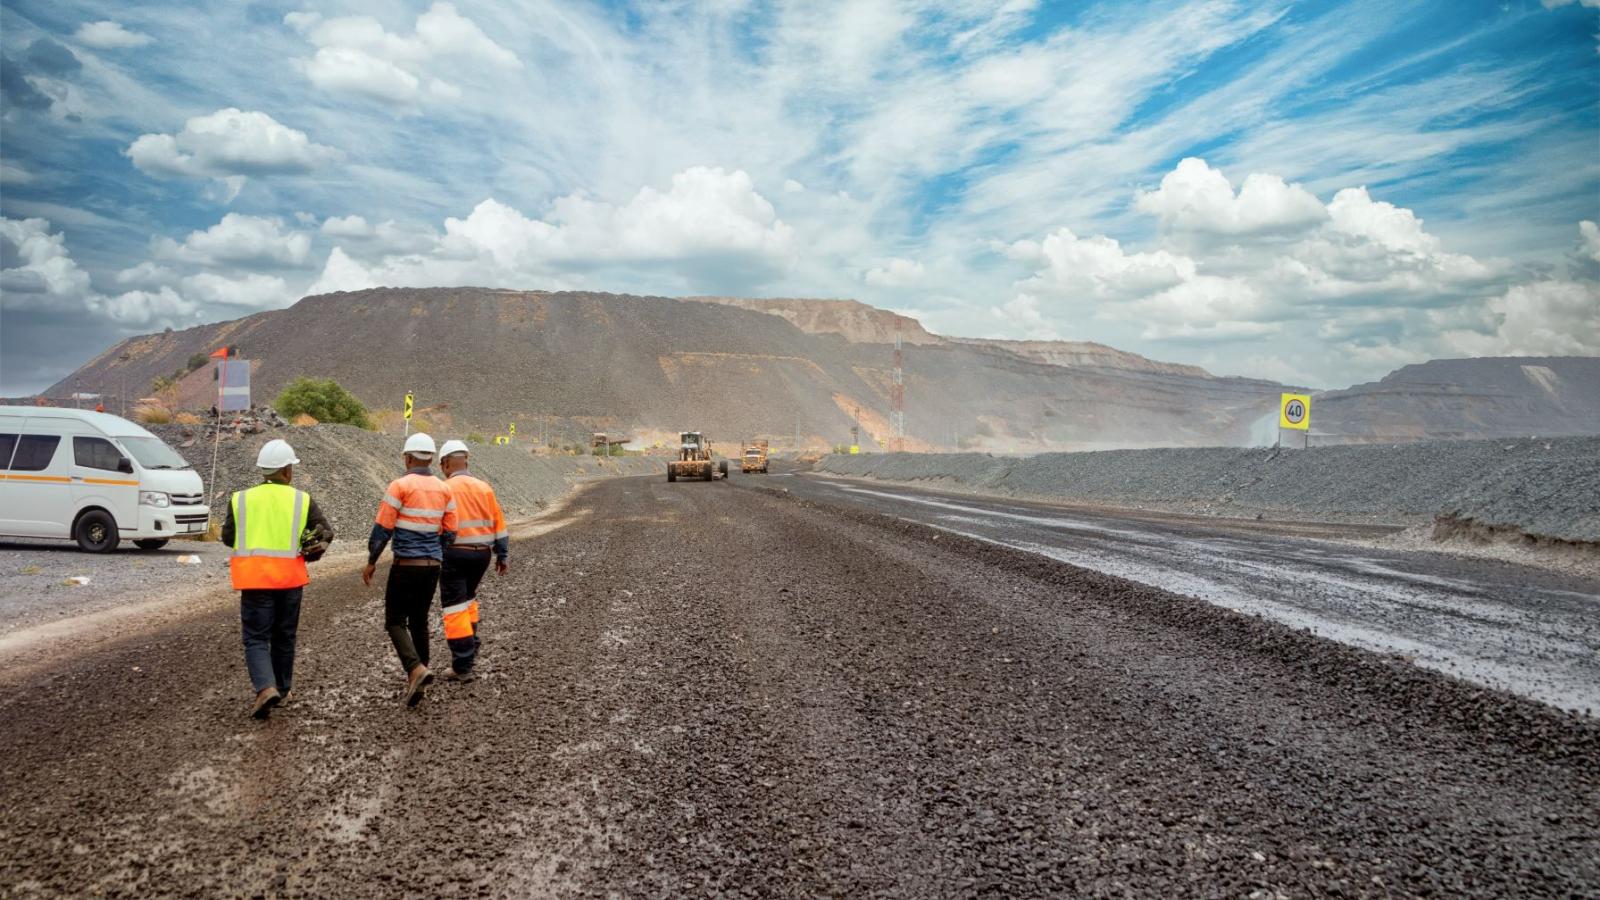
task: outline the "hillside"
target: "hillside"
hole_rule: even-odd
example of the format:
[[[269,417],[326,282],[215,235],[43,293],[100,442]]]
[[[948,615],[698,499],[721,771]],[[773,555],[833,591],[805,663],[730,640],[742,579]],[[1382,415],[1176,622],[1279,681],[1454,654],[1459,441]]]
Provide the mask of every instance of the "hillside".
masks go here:
[[[1319,394],[1314,401],[1313,423],[1317,431],[1339,435],[1346,442],[1412,440],[1445,438],[1583,435],[1600,433],[1600,357],[1506,357],[1502,358],[1440,359],[1399,369],[1379,381]]]
[[[267,403],[296,375],[333,376],[374,409],[393,417],[407,389],[414,391],[424,418],[440,427],[496,433],[515,420],[520,432],[570,443],[599,430],[657,442],[684,428],[700,428],[722,443],[764,434],[779,448],[827,447],[846,442],[857,418],[867,449],[890,437],[893,337],[898,328],[904,342],[908,450],[959,449],[1009,453],[1101,448],[1269,443],[1280,384],[1220,376],[1087,342],[979,340],[932,335],[913,319],[851,301],[664,297],[455,288],[373,290],[308,297],[289,308],[190,329],[135,337],[113,346],[46,393],[59,398],[76,389],[104,392],[114,404],[124,381],[136,397],[156,378],[182,369],[190,357],[229,343],[254,362],[254,397]],[[1317,395],[1313,423],[1321,443],[1600,432],[1600,360],[1592,358],[1440,360],[1399,370],[1381,381]],[[205,408],[212,389],[211,372],[203,367],[181,384],[185,406]]]
[[[376,409],[396,409],[406,389],[415,391],[420,407],[447,403],[450,425],[492,431],[515,419],[525,435],[547,414],[557,437],[573,440],[595,430],[658,438],[681,428],[701,428],[724,442],[755,434],[770,434],[779,446],[817,446],[847,442],[853,417],[860,416],[864,444],[887,438],[893,363],[888,345],[851,340],[836,330],[883,313],[861,305],[824,307],[798,327],[786,317],[731,305],[594,293],[550,293],[465,289],[383,289],[308,297],[293,306],[228,322],[133,338],[109,349],[48,392],[60,397],[79,384],[114,395],[123,379],[135,386],[182,368],[189,356],[229,343],[254,362],[255,397],[268,400],[296,375],[333,376]],[[951,341],[929,336],[905,351],[909,447],[956,446],[1001,451],[1045,448],[1235,443],[1243,439],[1251,422],[1273,408],[1278,386],[1264,382],[1115,367],[1075,369],[1052,365],[990,343]],[[189,384],[191,396],[205,397],[210,372],[201,369]]]

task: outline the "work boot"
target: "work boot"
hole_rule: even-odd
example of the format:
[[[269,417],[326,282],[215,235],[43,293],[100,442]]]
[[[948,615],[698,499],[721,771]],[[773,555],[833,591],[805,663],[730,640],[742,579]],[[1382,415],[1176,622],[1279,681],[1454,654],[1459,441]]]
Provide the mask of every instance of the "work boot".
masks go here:
[[[258,720],[266,720],[270,715],[271,709],[279,703],[282,699],[276,688],[270,686],[259,691],[256,695],[251,713],[252,717]]]
[[[452,681],[460,683],[470,683],[476,679],[476,674],[470,671],[466,672],[458,672],[452,667],[446,669],[440,674],[444,681]]]
[[[412,671],[408,679],[405,695],[405,704],[409,707],[415,707],[424,699],[426,687],[434,681],[434,675],[425,665],[419,664]]]

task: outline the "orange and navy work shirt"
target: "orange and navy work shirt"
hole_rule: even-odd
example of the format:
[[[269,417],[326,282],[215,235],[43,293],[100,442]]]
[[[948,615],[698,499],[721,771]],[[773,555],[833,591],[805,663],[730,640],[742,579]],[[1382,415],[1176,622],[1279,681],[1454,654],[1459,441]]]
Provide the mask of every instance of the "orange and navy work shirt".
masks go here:
[[[451,544],[459,527],[456,503],[447,487],[425,467],[409,469],[407,474],[391,482],[379,507],[369,542],[369,563],[375,564],[392,538],[394,555],[398,558],[428,558],[443,560],[443,548]]]
[[[508,554],[508,542],[509,534],[502,511],[492,488],[488,483],[471,475],[464,469],[450,475],[446,483],[456,503],[460,526],[452,546],[459,547],[491,546],[498,559],[504,561]]]

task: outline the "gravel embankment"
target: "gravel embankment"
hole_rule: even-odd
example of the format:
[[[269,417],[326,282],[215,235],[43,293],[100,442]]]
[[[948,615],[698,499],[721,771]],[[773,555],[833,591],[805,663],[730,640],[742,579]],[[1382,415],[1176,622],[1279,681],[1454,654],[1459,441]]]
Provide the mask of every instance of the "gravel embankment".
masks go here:
[[[263,724],[248,720],[236,612],[197,615],[25,678],[0,669],[0,792],[9,814],[0,835],[0,882],[12,896],[1112,897],[1593,896],[1600,885],[1600,728],[1586,720],[1161,590],[883,517],[822,509],[766,492],[654,480],[602,483],[575,501],[575,523],[514,547],[515,558],[538,561],[485,581],[483,678],[471,685],[439,684],[415,711],[399,704],[400,671],[382,631],[381,590],[348,577],[319,584],[302,617],[294,701]]]
[[[1600,542],[1600,437],[1539,440],[1446,441],[1391,445],[1346,446],[1308,449],[1182,448],[1043,454],[1019,459],[978,454],[882,454],[824,457],[815,468],[834,474],[906,482],[923,482],[944,488],[1025,498],[1125,506],[1224,516],[1268,515],[1288,519],[1419,524],[1444,516],[1537,537],[1575,543]]]
[[[364,540],[386,484],[402,473],[400,455],[403,437],[338,425],[280,428],[259,435],[223,436],[218,454],[215,485],[209,485],[214,517],[221,521],[230,492],[258,482],[260,473],[253,464],[258,448],[268,440],[279,437],[290,441],[302,463],[295,470],[295,484],[311,493],[331,521],[341,541]],[[471,469],[493,485],[509,520],[534,514],[565,493],[573,483],[592,477],[651,473],[664,469],[665,461],[640,457],[621,457],[608,460],[587,456],[534,456],[525,448],[472,445]],[[161,426],[151,429],[177,448],[205,479],[209,475],[212,459],[212,440],[203,427]]]

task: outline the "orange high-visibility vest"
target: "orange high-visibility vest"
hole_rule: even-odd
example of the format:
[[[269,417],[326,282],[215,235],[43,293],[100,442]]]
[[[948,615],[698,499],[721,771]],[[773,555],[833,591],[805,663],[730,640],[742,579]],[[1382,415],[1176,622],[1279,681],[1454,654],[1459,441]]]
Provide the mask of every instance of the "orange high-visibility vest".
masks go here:
[[[501,508],[491,486],[487,483],[464,472],[452,475],[445,483],[455,501],[459,521],[455,546],[491,546],[495,540],[508,537],[508,532]]]
[[[431,475],[409,473],[389,483],[375,518],[376,523],[388,529],[411,531],[415,533],[437,535],[442,531],[456,531],[458,519],[455,502],[445,484]]]
[[[237,590],[277,590],[297,588],[310,582],[301,547],[301,536],[305,529],[309,513],[309,499],[307,494],[286,484],[267,482],[244,491],[234,493],[230,499],[235,525],[234,553],[230,558],[230,572],[233,588]]]

